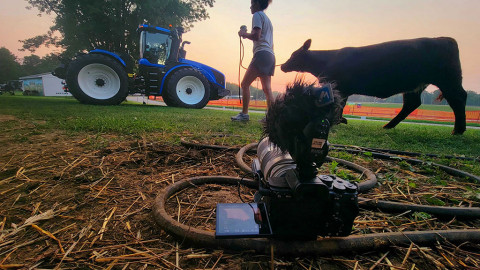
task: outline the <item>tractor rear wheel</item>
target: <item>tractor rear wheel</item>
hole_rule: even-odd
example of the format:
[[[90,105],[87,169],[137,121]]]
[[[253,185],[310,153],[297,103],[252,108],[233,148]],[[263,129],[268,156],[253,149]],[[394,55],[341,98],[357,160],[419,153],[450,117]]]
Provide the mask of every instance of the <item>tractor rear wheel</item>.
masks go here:
[[[115,105],[119,104],[125,100],[128,94],[128,79],[127,74],[123,66],[117,61],[108,56],[97,54],[87,54],[76,58],[68,67],[66,78],[67,85],[71,94],[82,103],[101,105]]]
[[[210,98],[210,87],[208,81],[202,73],[192,68],[184,68],[177,71],[169,78],[166,91],[163,96],[166,101],[180,107],[201,109],[206,106]]]
[[[164,102],[167,106],[172,107],[178,107],[178,106],[172,98],[167,95],[169,94],[166,94],[166,90],[162,96]]]

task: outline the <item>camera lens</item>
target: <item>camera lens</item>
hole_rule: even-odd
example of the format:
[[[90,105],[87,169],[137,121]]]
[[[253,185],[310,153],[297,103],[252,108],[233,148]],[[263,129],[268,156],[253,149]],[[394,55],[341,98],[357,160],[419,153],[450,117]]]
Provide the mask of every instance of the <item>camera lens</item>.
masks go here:
[[[259,159],[260,165],[262,171],[266,181],[271,177],[281,177],[285,176],[286,172],[291,169],[295,169],[296,165],[293,160],[289,153],[283,153],[279,148],[270,143],[268,137],[261,140],[257,147],[257,155]]]

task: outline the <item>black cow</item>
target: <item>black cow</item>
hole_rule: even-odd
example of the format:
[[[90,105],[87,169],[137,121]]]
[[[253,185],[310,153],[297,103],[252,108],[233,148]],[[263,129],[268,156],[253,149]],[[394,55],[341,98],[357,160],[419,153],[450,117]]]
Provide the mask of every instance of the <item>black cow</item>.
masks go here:
[[[293,53],[288,61],[281,66],[282,71],[287,72],[293,71],[308,72],[324,81],[334,82],[342,97],[342,109],[345,105],[348,97],[352,94],[356,94],[386,98],[399,93],[403,93],[404,104],[399,114],[383,127],[386,128],[393,128],[421,105],[421,93],[430,84],[436,85],[442,93],[443,98],[447,100],[455,115],[455,125],[452,134],[463,134],[466,128],[465,109],[467,94],[462,85],[462,77],[458,46],[454,39],[446,37],[438,38],[424,38],[394,41],[361,47],[348,47],[337,50],[328,50],[316,51],[310,50],[311,40],[307,40],[302,47]]]

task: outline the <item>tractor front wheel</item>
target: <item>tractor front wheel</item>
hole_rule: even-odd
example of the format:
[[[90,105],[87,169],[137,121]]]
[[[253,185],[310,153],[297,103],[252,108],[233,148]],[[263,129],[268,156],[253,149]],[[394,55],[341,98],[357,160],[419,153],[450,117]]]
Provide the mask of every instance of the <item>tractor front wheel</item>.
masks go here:
[[[169,78],[166,91],[163,95],[167,105],[170,103],[180,107],[201,109],[206,106],[210,98],[210,86],[205,76],[195,69],[189,68],[184,68],[177,71]]]
[[[78,100],[83,103],[101,105],[115,105],[119,104],[125,100],[128,94],[128,79],[127,74],[123,66],[116,60],[108,56],[97,54],[87,54],[79,57],[70,64],[67,71],[66,78],[67,85],[71,94]]]

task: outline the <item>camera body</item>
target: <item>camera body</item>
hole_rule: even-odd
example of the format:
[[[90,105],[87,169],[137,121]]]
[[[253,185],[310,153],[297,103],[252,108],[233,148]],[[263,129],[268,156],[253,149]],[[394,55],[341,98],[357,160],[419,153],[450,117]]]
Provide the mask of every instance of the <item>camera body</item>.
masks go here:
[[[314,240],[319,236],[348,236],[351,232],[354,220],[359,211],[358,202],[358,189],[356,185],[332,175],[318,175],[318,169],[326,159],[329,148],[328,138],[332,116],[339,101],[335,98],[331,85],[327,84],[319,88],[298,83],[287,89],[283,99],[278,99],[268,110],[264,132],[269,136],[262,138],[257,147],[257,156],[252,165],[253,176],[259,182],[259,187],[254,197],[254,203],[234,204],[217,204],[216,238],[253,237],[268,237],[300,240]]]
[[[257,147],[258,157],[252,164],[253,175],[259,181],[259,189],[255,197],[255,202],[265,204],[273,237],[312,240],[319,236],[348,236],[351,232],[354,220],[358,213],[358,194],[356,185],[332,175],[321,175],[306,179],[301,177],[296,164],[288,153],[283,153],[269,142],[268,138],[264,138]]]

